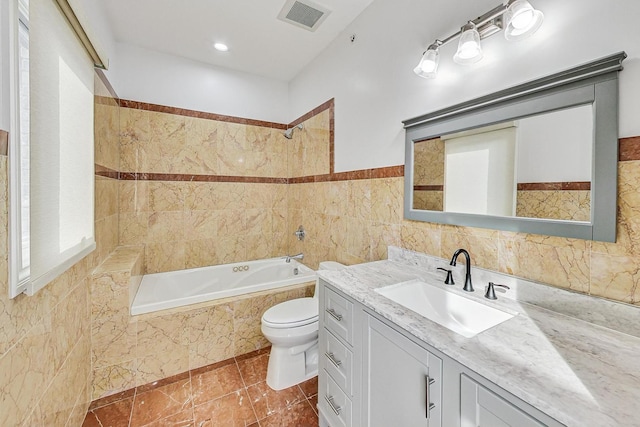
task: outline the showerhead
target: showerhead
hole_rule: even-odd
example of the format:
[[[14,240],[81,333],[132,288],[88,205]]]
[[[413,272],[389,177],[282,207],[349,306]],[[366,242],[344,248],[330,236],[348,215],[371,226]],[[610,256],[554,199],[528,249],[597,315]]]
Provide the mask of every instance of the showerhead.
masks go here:
[[[301,123],[297,125],[291,128],[290,128],[283,132],[284,136],[288,139],[292,139],[293,135],[293,131],[297,128],[301,130],[303,129],[303,124]]]

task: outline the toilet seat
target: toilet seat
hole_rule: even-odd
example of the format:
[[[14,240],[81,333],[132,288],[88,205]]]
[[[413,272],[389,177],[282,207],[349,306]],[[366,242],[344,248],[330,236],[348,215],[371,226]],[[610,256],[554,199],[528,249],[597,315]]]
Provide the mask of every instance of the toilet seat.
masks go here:
[[[278,304],[270,308],[263,314],[262,319],[263,324],[272,328],[289,328],[307,325],[318,321],[318,303],[317,299],[311,298],[299,298],[287,301]]]

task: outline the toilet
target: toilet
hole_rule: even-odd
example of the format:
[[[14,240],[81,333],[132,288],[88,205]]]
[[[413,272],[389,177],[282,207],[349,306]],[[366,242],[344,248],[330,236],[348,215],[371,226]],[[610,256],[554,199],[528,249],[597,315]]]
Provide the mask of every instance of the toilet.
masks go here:
[[[266,382],[268,386],[275,390],[282,390],[312,378],[318,374],[318,284],[317,280],[313,298],[299,298],[280,303],[268,309],[262,316],[261,327],[262,333],[272,344],[268,365]],[[342,264],[332,261],[325,261],[320,263],[319,270],[339,270],[346,267]]]

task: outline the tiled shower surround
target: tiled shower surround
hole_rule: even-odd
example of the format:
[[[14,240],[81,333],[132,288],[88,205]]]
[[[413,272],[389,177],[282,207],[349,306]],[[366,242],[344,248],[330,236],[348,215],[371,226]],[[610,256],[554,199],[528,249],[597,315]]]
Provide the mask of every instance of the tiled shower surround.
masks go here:
[[[92,286],[92,273],[118,245],[137,245],[145,255],[143,266],[149,272],[299,252],[305,252],[304,262],[314,268],[324,258],[349,264],[385,258],[388,244],[448,258],[458,246],[469,250],[475,265],[586,293],[640,305],[640,137],[621,139],[618,193],[618,240],[615,244],[407,221],[403,219],[403,166],[342,173],[333,172],[333,129],[332,102],[300,119],[306,128],[287,141],[281,134],[284,125],[172,109],[136,103],[116,104],[98,79],[96,86],[96,250],[35,296],[7,300],[7,231],[6,157],[0,158],[0,217],[5,231],[0,241],[0,342],[0,425],[80,425],[91,399],[146,380],[145,373],[135,378],[114,371],[114,383],[106,384],[98,370],[106,368],[91,356],[98,348],[98,299],[116,295],[118,288]],[[155,336],[141,318],[130,320],[136,324],[135,338],[151,343]],[[189,344],[193,336],[200,349],[213,348],[210,339],[187,332]],[[299,243],[292,234],[299,224],[307,229],[307,239]],[[125,363],[127,355],[108,345],[116,364]],[[178,314],[166,322],[183,327],[188,315]],[[254,323],[269,303],[256,304]],[[123,339],[122,330],[114,329],[112,342]],[[188,370],[192,365],[166,365]],[[231,320],[220,325],[229,328]]]

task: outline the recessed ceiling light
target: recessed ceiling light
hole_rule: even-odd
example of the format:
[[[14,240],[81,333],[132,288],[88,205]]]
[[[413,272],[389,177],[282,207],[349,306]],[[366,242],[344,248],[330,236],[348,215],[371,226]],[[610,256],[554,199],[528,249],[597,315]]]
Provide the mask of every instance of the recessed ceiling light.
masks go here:
[[[219,51],[224,52],[228,51],[228,47],[226,44],[222,43],[215,43],[214,46],[215,49]]]

